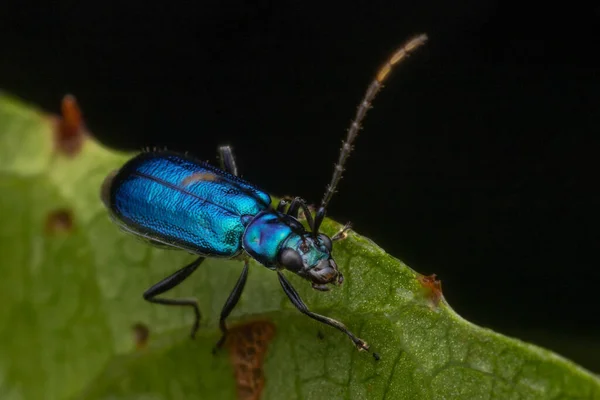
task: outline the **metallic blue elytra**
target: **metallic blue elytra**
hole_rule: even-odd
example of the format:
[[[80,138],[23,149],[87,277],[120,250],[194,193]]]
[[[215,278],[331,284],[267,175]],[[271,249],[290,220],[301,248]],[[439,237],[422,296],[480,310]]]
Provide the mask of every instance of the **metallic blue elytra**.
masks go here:
[[[125,229],[150,240],[186,250],[199,255],[229,257],[237,256],[241,251],[241,238],[245,228],[241,218],[247,215],[252,216],[269,207],[271,200],[269,195],[237,177],[203,162],[172,152],[159,153],[142,153],[125,164],[111,180],[110,191],[107,195],[106,203],[114,219]]]
[[[311,312],[286,277],[283,271],[289,271],[309,281],[314,289],[324,291],[329,290],[329,285],[342,285],[343,276],[332,256],[332,242],[344,238],[349,225],[332,237],[319,232],[328,205],[342,176],[343,168],[368,110],[392,68],[425,42],[427,36],[421,35],[410,40],[390,57],[370,84],[349,128],[330,182],[318,209],[314,213],[302,199],[296,197],[289,203],[284,199],[274,209],[269,195],[252,184],[237,177],[237,170],[231,149],[227,146],[220,147],[222,169],[187,156],[168,151],[146,152],[131,159],[117,171],[109,174],[102,185],[101,196],[113,220],[125,230],[152,243],[186,250],[199,256],[196,260],[160,281],[144,292],[144,299],[157,304],[192,307],[195,314],[192,338],[199,328],[200,310],[196,300],[165,298],[161,295],[180,284],[194,272],[206,257],[238,257],[244,260],[244,268],[221,312],[219,324],[222,334],[216,348],[224,344],[227,332],[226,319],[240,299],[247,279],[250,257],[277,273],[280,284],[290,300],[299,311],[313,319],[337,329],[349,337],[359,350],[368,350],[369,346],[337,320]],[[305,217],[308,230],[297,220],[301,209]]]

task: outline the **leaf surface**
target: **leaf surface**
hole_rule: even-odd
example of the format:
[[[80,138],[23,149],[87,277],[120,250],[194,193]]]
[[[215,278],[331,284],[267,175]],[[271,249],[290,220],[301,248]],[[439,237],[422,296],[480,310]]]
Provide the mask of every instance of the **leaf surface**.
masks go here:
[[[417,273],[355,232],[334,246],[334,256],[346,278],[343,286],[327,293],[313,291],[307,283],[292,275],[290,279],[311,310],[343,321],[354,333],[366,340],[381,359],[377,362],[370,354],[357,351],[342,333],[304,317],[290,304],[280,287],[275,273],[253,262],[247,287],[229,322],[240,327],[239,340],[213,357],[210,350],[218,338],[218,315],[243,266],[239,261],[210,259],[172,293],[173,297],[197,296],[203,315],[201,333],[195,342],[187,338],[193,317],[190,310],[152,305],[141,299],[144,290],[193,259],[189,254],[155,248],[120,231],[109,219],[99,199],[99,189],[105,176],[132,155],[111,151],[89,138],[75,157],[60,153],[55,145],[56,119],[5,95],[0,95],[0,251],[2,255],[0,266],[0,399],[19,399],[132,399],[253,398],[262,392],[262,399],[600,399],[600,380],[586,370],[546,350],[467,323],[427,286]],[[131,330],[136,323],[149,328],[148,345],[136,340]],[[323,231],[332,235],[341,225],[327,220]],[[268,337],[264,327],[275,329]],[[242,330],[258,326],[256,331]]]

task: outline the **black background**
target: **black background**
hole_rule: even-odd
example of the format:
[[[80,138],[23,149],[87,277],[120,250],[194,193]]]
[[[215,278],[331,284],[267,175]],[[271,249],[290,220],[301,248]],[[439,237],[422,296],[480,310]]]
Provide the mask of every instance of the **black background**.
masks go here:
[[[103,143],[132,151],[153,144],[192,153],[203,159],[215,160],[217,144],[233,144],[243,177],[272,193],[298,195],[318,203],[331,174],[341,140],[369,81],[386,57],[412,34],[428,32],[430,42],[394,72],[370,113],[328,214],[340,221],[352,220],[355,228],[422,273],[437,273],[442,280],[446,299],[461,315],[474,322],[554,349],[600,373],[600,329],[597,288],[600,275],[597,258],[597,161],[600,125],[599,92],[600,7],[560,3],[538,7],[491,1],[349,2],[328,5],[306,2],[234,2],[93,2],[3,3],[0,21],[0,88],[55,112],[64,93],[74,93],[83,109],[88,127]]]

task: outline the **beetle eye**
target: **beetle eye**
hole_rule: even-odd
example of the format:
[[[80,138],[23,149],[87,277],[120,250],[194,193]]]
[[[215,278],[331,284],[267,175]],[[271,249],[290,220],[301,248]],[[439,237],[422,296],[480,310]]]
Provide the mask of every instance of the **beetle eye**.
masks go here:
[[[332,242],[331,240],[327,235],[323,234],[319,234],[318,236],[320,241],[324,247],[325,246],[331,253],[332,247]]]
[[[300,271],[304,266],[302,258],[298,252],[290,248],[284,248],[279,254],[279,263],[289,270],[295,272]]]

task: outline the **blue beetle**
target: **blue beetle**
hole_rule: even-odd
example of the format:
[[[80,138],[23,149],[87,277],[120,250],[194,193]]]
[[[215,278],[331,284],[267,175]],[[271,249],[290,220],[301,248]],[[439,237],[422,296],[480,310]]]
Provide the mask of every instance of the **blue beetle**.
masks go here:
[[[332,237],[318,232],[328,205],[342,176],[343,168],[367,111],[393,66],[426,41],[426,35],[419,35],[397,50],[379,71],[367,90],[347,133],[330,183],[314,218],[305,200],[298,198],[281,200],[276,208],[272,207],[270,195],[238,177],[236,164],[230,146],[219,147],[221,169],[182,154],[166,151],[144,152],[133,158],[106,178],[101,189],[101,197],[113,220],[124,230],[147,240],[153,244],[182,249],[199,256],[196,260],[149,288],[144,294],[144,299],[153,303],[191,307],[196,314],[191,333],[193,338],[199,328],[200,312],[196,299],[174,299],[158,297],[179,284],[193,273],[206,257],[242,258],[244,262],[243,270],[223,308],[220,317],[221,338],[214,349],[218,348],[224,343],[227,333],[226,320],[238,301],[246,283],[250,258],[276,272],[283,290],[297,309],[313,319],[336,328],[347,335],[359,350],[369,350],[369,345],[336,320],[311,312],[282,272],[288,270],[311,282],[314,289],[322,291],[330,290],[328,285],[342,285],[343,276],[331,254],[333,241],[343,238],[349,224]],[[299,210],[303,211],[309,230],[298,220]]]

